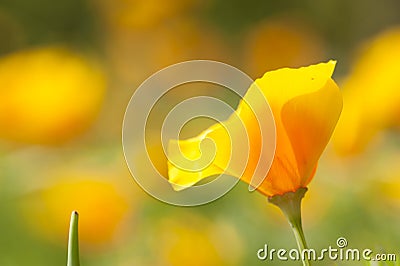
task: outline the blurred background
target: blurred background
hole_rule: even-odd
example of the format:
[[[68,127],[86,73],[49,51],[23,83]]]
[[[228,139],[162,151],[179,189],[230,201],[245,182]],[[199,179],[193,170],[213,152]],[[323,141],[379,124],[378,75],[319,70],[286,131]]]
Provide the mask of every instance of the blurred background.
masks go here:
[[[296,67],[333,59],[338,61],[334,77],[343,91],[344,103],[343,113],[331,142],[320,161],[319,168],[303,203],[304,226],[309,245],[317,250],[335,245],[337,237],[346,237],[351,248],[370,248],[375,251],[396,253],[400,261],[400,163],[400,67],[400,2],[395,0],[260,1],[196,0],[159,1],[155,0],[0,0],[0,265],[65,265],[68,224],[71,211],[76,209],[80,214],[81,265],[299,265],[293,262],[259,261],[255,252],[265,244],[275,248],[294,248],[296,244],[288,225],[279,211],[260,194],[248,192],[245,184],[239,184],[223,198],[201,207],[185,208],[170,206],[150,197],[134,182],[124,161],[121,142],[121,129],[124,112],[133,91],[150,75],[168,65],[191,59],[212,59],[230,64],[257,78],[267,71],[281,67]],[[321,262],[316,265],[360,265],[360,263]],[[228,94],[216,91],[224,100],[230,101]],[[198,128],[188,132],[196,136]]]

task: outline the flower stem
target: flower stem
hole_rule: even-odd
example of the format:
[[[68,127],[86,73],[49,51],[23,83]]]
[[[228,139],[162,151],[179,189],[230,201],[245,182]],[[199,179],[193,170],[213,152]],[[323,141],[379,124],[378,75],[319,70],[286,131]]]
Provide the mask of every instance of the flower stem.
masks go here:
[[[78,213],[74,210],[71,215],[68,244],[67,261],[67,266],[78,266],[80,265],[79,258],[79,252],[78,231]]]
[[[307,256],[303,255],[303,250],[308,249],[302,227],[301,214],[301,201],[305,194],[308,188],[299,188],[296,192],[288,192],[282,195],[276,195],[268,198],[269,202],[279,207],[284,214],[288,221],[292,229],[296,239],[302,261],[304,266],[311,266]]]

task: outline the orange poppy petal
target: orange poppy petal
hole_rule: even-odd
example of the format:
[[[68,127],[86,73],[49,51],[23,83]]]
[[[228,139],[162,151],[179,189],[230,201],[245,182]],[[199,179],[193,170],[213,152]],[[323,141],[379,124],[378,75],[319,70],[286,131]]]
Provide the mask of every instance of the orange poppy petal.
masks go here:
[[[335,65],[334,61],[296,69],[286,68],[266,73],[263,78],[256,81],[269,101],[275,118],[277,138],[275,157],[267,178],[258,189],[263,193],[269,196],[296,190],[300,187],[306,186],[311,179],[319,157],[324,149],[338,120],[342,107],[342,99],[339,89],[331,78]]]
[[[326,146],[332,134],[341,112],[342,108],[342,98],[339,89],[333,80],[329,79],[325,85],[319,90],[315,92],[297,97],[286,103],[283,107],[281,115],[282,121],[294,152],[296,158],[298,171],[301,178],[300,183],[301,186],[306,186],[313,169]]]

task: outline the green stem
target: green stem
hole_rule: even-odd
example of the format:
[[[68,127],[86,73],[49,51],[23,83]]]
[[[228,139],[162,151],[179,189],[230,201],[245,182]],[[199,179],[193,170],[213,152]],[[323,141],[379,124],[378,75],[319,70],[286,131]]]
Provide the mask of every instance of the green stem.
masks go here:
[[[301,214],[301,201],[305,194],[308,188],[300,188],[294,192],[288,192],[282,195],[276,195],[268,199],[269,202],[279,207],[284,214],[288,221],[294,233],[299,250],[300,254],[303,254],[303,250],[308,249],[302,227]],[[307,256],[301,256],[304,266],[311,266]]]
[[[79,250],[78,229],[78,212],[74,211],[73,211],[71,215],[70,225],[69,232],[68,247],[67,262],[67,266],[78,266],[80,265],[79,256]]]

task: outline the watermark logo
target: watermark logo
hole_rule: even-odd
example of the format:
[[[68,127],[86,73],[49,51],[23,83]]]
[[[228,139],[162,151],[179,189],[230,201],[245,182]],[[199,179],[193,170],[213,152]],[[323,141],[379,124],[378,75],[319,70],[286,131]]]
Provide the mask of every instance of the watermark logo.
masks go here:
[[[204,117],[217,122],[225,121],[236,109],[225,100],[206,95],[196,95],[173,103],[167,111],[156,106],[161,101],[168,101],[168,94],[174,89],[179,89],[190,83],[196,83],[213,84],[228,90],[232,94],[242,100],[250,85],[257,86],[251,78],[243,72],[236,68],[220,62],[205,60],[196,60],[184,62],[167,67],[152,75],[137,88],[128,105],[125,113],[122,132],[123,146],[125,158],[130,171],[136,182],[149,194],[157,199],[170,204],[182,206],[192,206],[204,204],[217,199],[225,194],[236,185],[239,179],[223,174],[207,183],[194,186],[179,192],[173,190],[166,174],[167,160],[174,164],[176,163],[168,156],[167,148],[170,139],[180,139],[182,129],[189,122],[196,118]],[[262,149],[256,169],[250,183],[249,190],[255,190],[266,177],[273,159],[275,147],[275,124],[271,109],[261,90],[256,90],[257,107],[249,105],[257,120],[261,135],[261,144],[269,147],[269,149]],[[244,173],[249,155],[249,136],[243,123],[241,129],[244,133],[237,137],[237,131],[233,134],[229,132],[231,146],[230,163],[234,163],[238,173]],[[201,163],[195,171],[200,171],[212,162],[215,154],[202,154]],[[148,128],[150,117],[163,120],[158,132]],[[194,170],[192,168],[188,169],[187,165],[193,165],[193,161],[174,166],[183,169]],[[148,136],[152,134],[157,134],[156,138]],[[152,154],[152,149],[159,150]],[[162,161],[157,165],[157,160]],[[183,89],[182,95],[186,94]]]
[[[345,240],[347,239],[343,237],[339,237],[336,242],[336,245],[340,248],[345,248],[348,244],[347,240]]]
[[[322,261],[326,260],[337,261],[397,261],[397,256],[393,253],[376,253],[372,250],[368,248],[365,249],[349,248],[347,239],[343,237],[339,237],[336,241],[336,246],[329,246],[320,250],[316,250],[311,248],[300,251],[297,249],[280,249],[270,248],[267,243],[257,251],[257,259],[264,261],[273,261],[275,260],[286,261],[290,260],[295,261],[307,260],[312,261]]]

